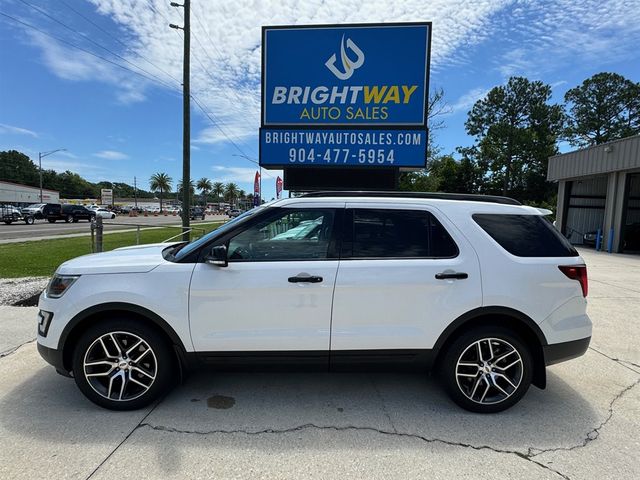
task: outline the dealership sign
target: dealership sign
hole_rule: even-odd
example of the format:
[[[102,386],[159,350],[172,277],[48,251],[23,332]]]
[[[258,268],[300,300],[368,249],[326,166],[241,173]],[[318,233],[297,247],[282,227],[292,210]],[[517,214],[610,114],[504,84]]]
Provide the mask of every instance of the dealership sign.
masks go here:
[[[261,164],[267,166],[306,165],[424,166],[427,140],[426,124],[431,25],[427,23],[401,24],[263,27],[262,125],[260,137]]]

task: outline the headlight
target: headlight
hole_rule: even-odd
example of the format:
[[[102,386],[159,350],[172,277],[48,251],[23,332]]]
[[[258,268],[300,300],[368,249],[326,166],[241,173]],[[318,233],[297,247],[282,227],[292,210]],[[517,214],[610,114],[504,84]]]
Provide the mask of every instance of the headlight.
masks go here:
[[[79,277],[79,275],[63,275],[55,274],[49,283],[47,288],[46,295],[49,298],[60,298],[71,286]]]

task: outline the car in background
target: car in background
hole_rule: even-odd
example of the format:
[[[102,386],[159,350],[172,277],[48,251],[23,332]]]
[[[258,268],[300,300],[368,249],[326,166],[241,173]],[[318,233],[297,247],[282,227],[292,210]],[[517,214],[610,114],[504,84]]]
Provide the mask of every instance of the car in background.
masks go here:
[[[230,218],[234,218],[239,216],[242,214],[242,210],[238,209],[231,209],[228,211],[228,215]]]
[[[204,209],[200,207],[192,207],[190,210],[190,218],[191,220],[195,220],[199,219],[204,220],[206,215]]]
[[[38,203],[36,204],[32,204],[26,207],[22,208],[21,213],[25,215],[31,216],[36,219],[43,219],[47,218],[50,213],[55,211],[60,208],[60,204],[48,203]]]
[[[99,208],[94,210],[96,217],[99,217],[105,219],[115,219],[117,215],[113,212],[107,209],[101,208]]]
[[[96,216],[95,212],[81,205],[64,204],[66,205],[59,205],[57,209],[52,209],[47,213],[46,218],[50,223],[54,223],[58,220],[63,220],[67,223],[71,222],[76,223],[80,220],[92,221]]]

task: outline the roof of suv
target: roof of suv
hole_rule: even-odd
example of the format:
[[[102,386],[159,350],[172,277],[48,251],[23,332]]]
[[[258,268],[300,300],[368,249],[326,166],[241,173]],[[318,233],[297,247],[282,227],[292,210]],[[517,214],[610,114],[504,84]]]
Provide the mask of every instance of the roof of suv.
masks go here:
[[[415,192],[393,191],[318,191],[304,194],[301,198],[316,197],[359,197],[376,198],[380,197],[391,198],[439,199],[444,200],[472,201],[477,202],[484,202],[514,205],[522,205],[519,201],[509,197],[501,196],[470,194],[449,193],[435,192]]]

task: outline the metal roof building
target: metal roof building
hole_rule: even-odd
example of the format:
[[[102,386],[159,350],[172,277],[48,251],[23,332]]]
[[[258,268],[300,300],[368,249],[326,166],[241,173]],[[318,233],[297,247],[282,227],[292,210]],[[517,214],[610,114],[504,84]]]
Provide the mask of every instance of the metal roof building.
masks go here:
[[[36,187],[27,186],[7,181],[0,181],[0,203],[11,204],[17,206],[38,203],[60,203],[59,196],[59,192],[42,188],[42,200],[40,189]]]
[[[577,244],[590,243],[590,237],[585,238],[585,234],[600,230],[602,234],[602,248],[617,252],[630,251],[640,251],[640,134],[629,137],[555,156],[549,158],[548,174],[547,179],[558,183],[558,199],[556,225],[571,242]]]

